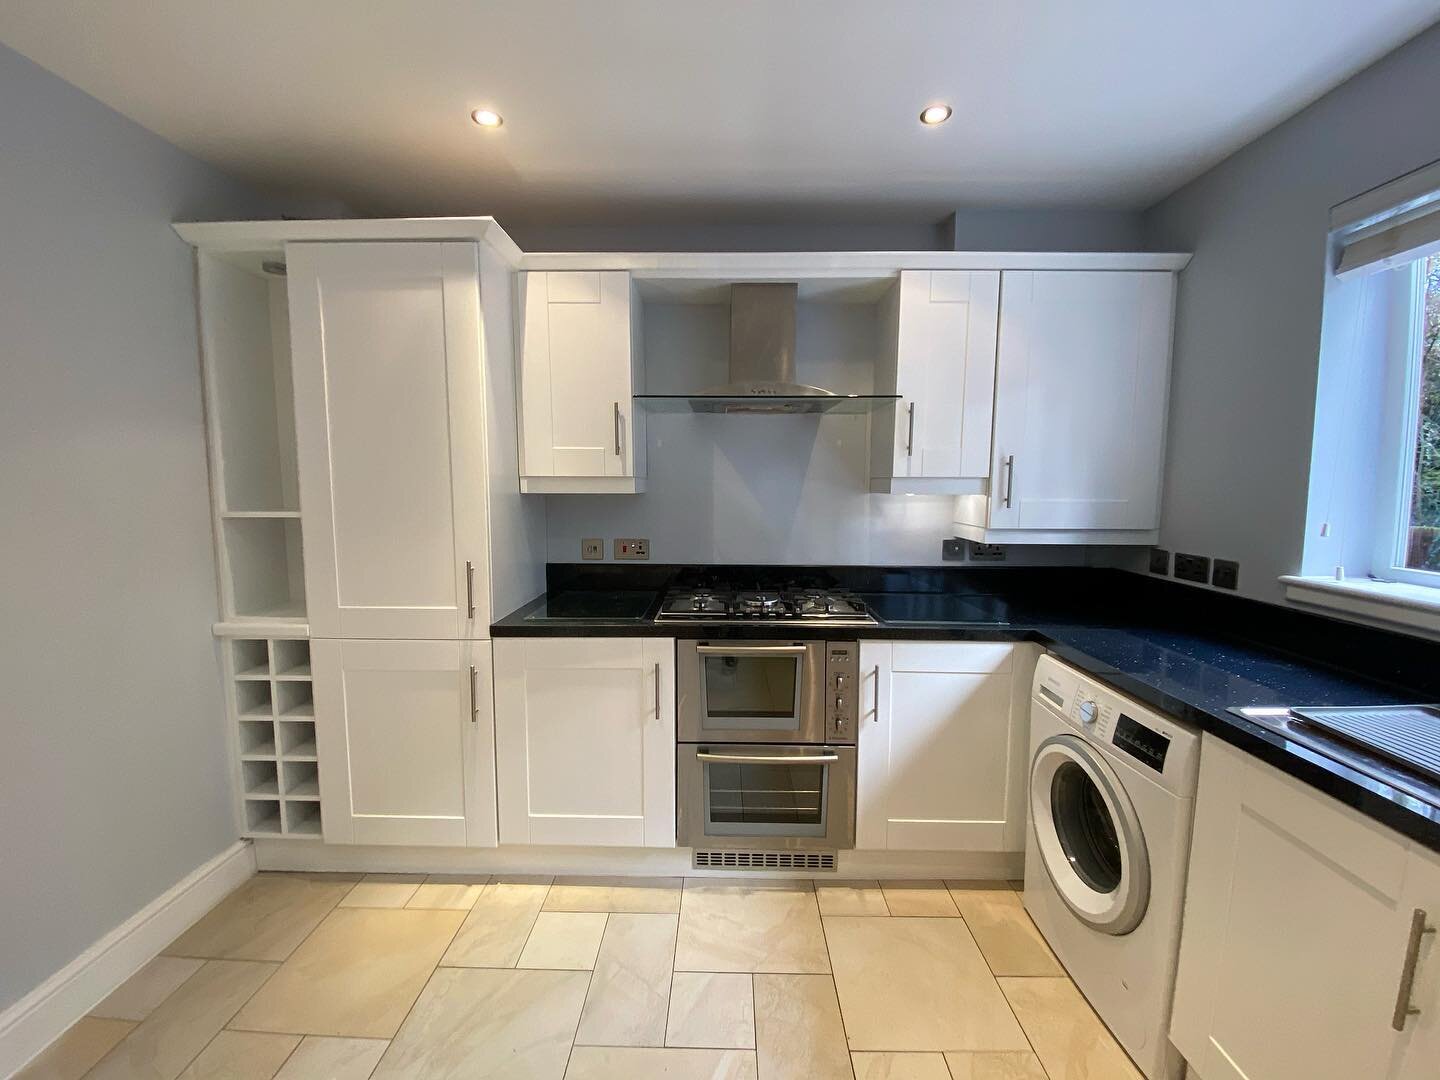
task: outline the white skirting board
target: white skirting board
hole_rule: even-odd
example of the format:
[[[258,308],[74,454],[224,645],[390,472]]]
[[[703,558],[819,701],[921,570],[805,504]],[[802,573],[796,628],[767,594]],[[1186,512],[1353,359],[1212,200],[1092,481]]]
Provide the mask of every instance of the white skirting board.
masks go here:
[[[0,1014],[0,1076],[7,1077],[17,1071],[163,949],[206,912],[257,871],[253,847],[242,840],[200,866],[82,952],[76,958]]]
[[[259,838],[254,841],[258,869],[276,871],[510,874],[718,877],[753,878],[759,876],[787,878],[811,877],[818,881],[860,878],[906,879],[1013,880],[1022,876],[1023,852],[839,852],[835,872],[784,871],[770,872],[693,869],[691,849],[513,846],[487,849],[329,845],[306,841]]]

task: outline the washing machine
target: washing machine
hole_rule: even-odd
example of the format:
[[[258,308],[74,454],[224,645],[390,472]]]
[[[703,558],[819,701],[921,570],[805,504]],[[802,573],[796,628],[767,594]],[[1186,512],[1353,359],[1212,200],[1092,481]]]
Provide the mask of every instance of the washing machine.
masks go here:
[[[1119,694],[1102,683],[1048,655],[1039,660],[1032,688],[1029,802],[1024,901],[1032,919],[1082,993],[1146,1077],[1152,1080],[1180,1080],[1185,1065],[1168,1040],[1199,758],[1199,731]]]

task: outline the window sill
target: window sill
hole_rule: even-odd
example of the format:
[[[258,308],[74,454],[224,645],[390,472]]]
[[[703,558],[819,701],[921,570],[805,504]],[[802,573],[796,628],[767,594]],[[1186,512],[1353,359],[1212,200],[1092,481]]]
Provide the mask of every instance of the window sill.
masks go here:
[[[1370,622],[1422,631],[1430,635],[1440,635],[1440,589],[1395,582],[1382,582],[1365,579],[1339,581],[1325,576],[1314,577],[1286,575],[1280,578],[1288,600],[1302,605],[1324,608]]]

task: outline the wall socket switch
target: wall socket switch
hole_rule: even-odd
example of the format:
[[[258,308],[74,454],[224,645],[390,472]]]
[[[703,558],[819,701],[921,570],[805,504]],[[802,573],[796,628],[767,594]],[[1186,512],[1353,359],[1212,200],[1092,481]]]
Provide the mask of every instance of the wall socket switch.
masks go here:
[[[649,546],[648,539],[642,538],[616,538],[613,543],[613,557],[617,560],[649,560]]]
[[[942,561],[964,561],[966,554],[966,541],[960,538],[947,538],[942,541]]]
[[[581,559],[586,560],[604,560],[604,543],[602,538],[583,538],[581,542]]]
[[[1201,584],[1208,584],[1210,575],[1210,557],[1176,552],[1174,559],[1174,575],[1177,579],[1189,581]]]
[[[1171,554],[1167,549],[1151,548],[1149,554],[1149,564],[1148,568],[1150,573],[1160,575],[1168,575],[1170,571],[1170,564]]]
[[[1213,564],[1211,584],[1216,587],[1235,591],[1238,587],[1238,578],[1239,566],[1237,561],[1216,559]]]

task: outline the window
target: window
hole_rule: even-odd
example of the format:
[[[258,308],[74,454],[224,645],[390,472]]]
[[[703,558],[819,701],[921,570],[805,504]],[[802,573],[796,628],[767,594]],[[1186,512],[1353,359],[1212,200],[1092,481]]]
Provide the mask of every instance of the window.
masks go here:
[[[1399,510],[1391,538],[1392,572],[1417,584],[1440,585],[1440,255],[1431,255],[1414,263],[1415,294],[1412,305],[1413,316],[1405,375],[1402,431],[1404,453],[1399,472]]]

